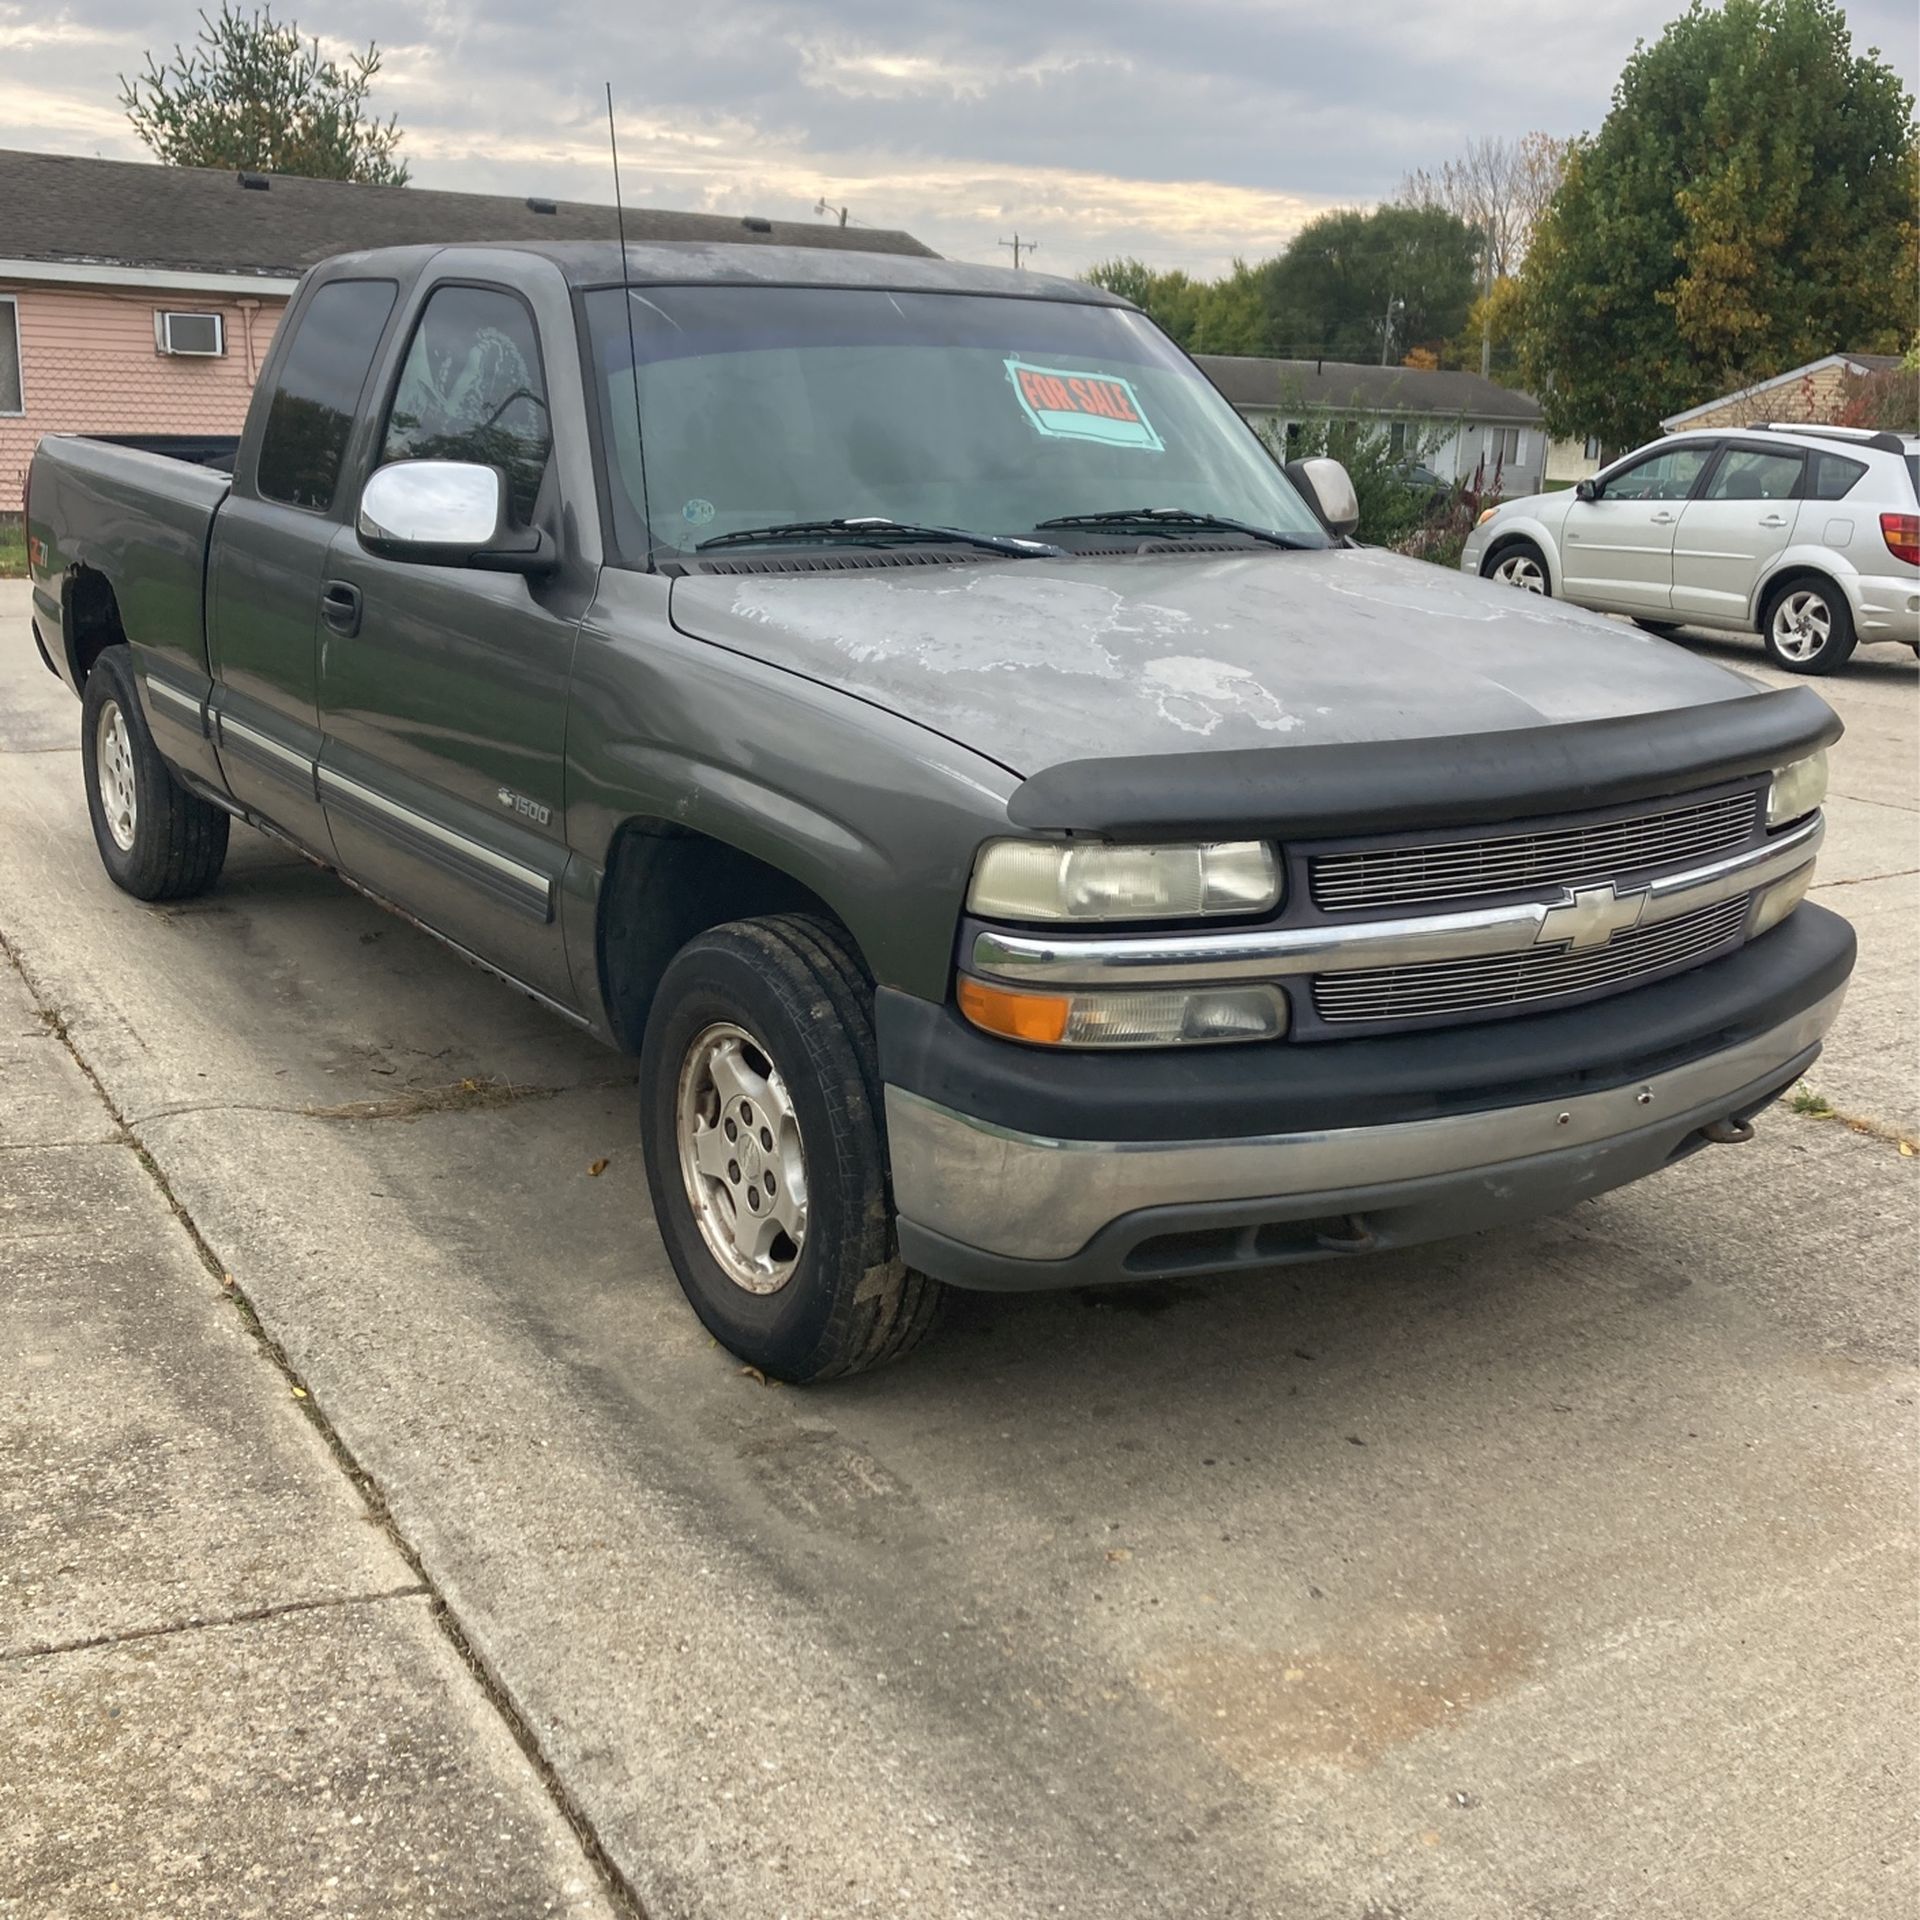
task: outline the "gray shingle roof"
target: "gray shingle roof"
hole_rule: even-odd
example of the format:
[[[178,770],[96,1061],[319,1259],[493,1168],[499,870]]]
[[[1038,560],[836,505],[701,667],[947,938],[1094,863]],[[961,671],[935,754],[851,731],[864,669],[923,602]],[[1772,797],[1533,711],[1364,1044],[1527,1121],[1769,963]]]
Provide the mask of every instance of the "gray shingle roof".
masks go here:
[[[273,175],[266,191],[244,189],[233,173],[0,149],[0,257],[290,278],[335,252],[428,242],[612,240],[617,236],[613,206],[547,201],[554,212],[536,212],[526,199]],[[765,232],[727,216],[629,207],[625,221],[630,241],[696,241],[821,247],[926,257],[933,251],[903,231],[777,221]]]
[[[1499,385],[1473,372],[1427,370],[1325,361],[1198,355],[1196,362],[1235,407],[1302,407],[1308,410],[1403,415],[1428,419],[1456,418],[1532,425],[1542,420],[1541,406],[1531,395]]]

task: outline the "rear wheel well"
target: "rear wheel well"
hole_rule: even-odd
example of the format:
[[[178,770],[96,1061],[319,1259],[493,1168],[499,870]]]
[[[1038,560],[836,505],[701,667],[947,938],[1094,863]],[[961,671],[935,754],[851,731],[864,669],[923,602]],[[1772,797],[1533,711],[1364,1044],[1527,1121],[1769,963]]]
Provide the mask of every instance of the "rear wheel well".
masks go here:
[[[1836,580],[1830,575],[1810,565],[1796,565],[1783,570],[1765,581],[1757,594],[1753,610],[1755,630],[1764,633],[1776,602],[1796,585],[1815,586],[1843,601],[1845,597]]]
[[[105,575],[86,565],[75,565],[64,578],[62,598],[64,635],[76,687],[82,686],[95,661],[107,647],[128,641],[112,586]]]
[[[838,915],[812,890],[779,869],[716,838],[662,821],[631,821],[616,835],[600,890],[597,945],[602,991],[614,1038],[624,1051],[638,1053],[657,986],[675,954],[694,936],[731,921],[779,913],[812,913],[845,928]]]

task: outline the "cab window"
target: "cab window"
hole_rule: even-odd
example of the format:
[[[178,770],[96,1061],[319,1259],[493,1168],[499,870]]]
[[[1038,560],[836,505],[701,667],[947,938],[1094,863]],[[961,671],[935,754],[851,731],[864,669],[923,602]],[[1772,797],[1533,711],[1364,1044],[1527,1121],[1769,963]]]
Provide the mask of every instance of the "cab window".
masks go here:
[[[1601,497],[1608,500],[1653,501],[1680,501],[1689,497],[1713,449],[1709,445],[1691,444],[1661,452],[1611,476],[1605,483]]]
[[[389,408],[378,464],[424,459],[467,461],[500,469],[507,477],[510,521],[523,528],[532,519],[551,451],[551,429],[537,339],[531,314],[518,297],[501,289],[447,285],[434,290],[419,318]]]
[[[397,283],[385,280],[337,280],[322,286],[308,303],[278,373],[269,404],[256,471],[257,491],[267,499],[324,513],[331,505],[373,357],[397,296]]]

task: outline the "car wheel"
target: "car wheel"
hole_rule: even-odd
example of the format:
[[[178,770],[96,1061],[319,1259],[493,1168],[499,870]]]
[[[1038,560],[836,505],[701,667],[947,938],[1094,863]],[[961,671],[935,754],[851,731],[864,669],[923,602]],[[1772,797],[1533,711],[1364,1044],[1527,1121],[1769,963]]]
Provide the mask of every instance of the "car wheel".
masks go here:
[[[82,711],[83,773],[94,837],[108,875],[123,891],[147,901],[183,898],[205,891],[219,875],[228,849],[229,814],[180,786],[158,752],[141,706],[129,649],[114,645],[98,655],[85,682]]]
[[[1670,622],[1648,619],[1635,616],[1631,618],[1634,625],[1649,633],[1661,638],[1669,638],[1681,631],[1681,623]]]
[[[1830,673],[1843,664],[1855,648],[1856,636],[1849,606],[1841,595],[1823,582],[1805,579],[1790,583],[1771,600],[1763,618],[1762,633],[1767,652],[1779,666],[1796,673],[1815,675]]]
[[[869,983],[845,933],[822,918],[785,915],[730,923],[696,937],[669,963],[650,1012],[641,1057],[643,1152],[656,1219],[676,1276],[702,1323],[731,1353],[770,1376],[801,1383],[851,1374],[905,1354],[932,1331],[946,1289],[901,1265],[894,1231]]]
[[[1550,597],[1551,587],[1545,557],[1537,546],[1527,541],[1517,541],[1497,549],[1483,568],[1484,577],[1535,594]]]

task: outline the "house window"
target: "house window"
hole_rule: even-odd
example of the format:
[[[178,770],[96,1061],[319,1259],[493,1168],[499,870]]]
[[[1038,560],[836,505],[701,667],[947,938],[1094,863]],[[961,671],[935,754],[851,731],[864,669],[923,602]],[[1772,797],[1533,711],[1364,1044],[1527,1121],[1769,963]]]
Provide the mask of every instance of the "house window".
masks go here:
[[[1596,436],[1590,436],[1583,442],[1583,458],[1587,460],[1596,461],[1600,460],[1602,451],[1601,440]]]
[[[1396,459],[1405,454],[1407,447],[1407,424],[1403,421],[1395,421],[1389,425],[1389,451]]]
[[[18,415],[24,413],[24,390],[17,301],[0,295],[0,415]]]
[[[1485,431],[1485,459],[1489,466],[1508,466],[1518,462],[1522,443],[1520,430],[1512,428],[1488,427]]]

